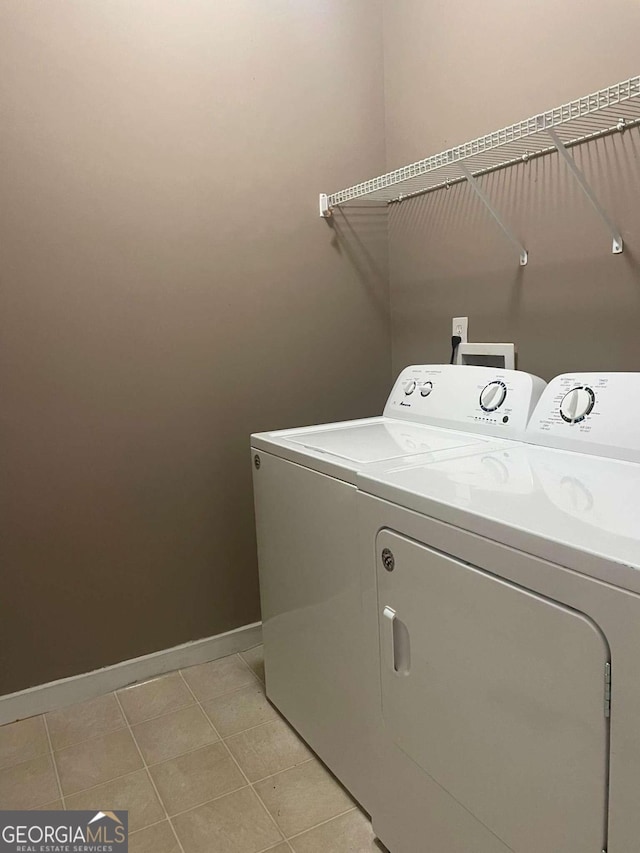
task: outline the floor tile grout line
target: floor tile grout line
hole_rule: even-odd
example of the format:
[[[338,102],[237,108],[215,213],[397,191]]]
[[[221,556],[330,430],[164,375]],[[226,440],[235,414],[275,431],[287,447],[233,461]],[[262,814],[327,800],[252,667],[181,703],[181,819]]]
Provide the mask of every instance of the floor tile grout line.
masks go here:
[[[122,708],[126,724],[132,727],[138,726],[161,718],[170,714],[184,710],[193,706],[194,702],[188,702],[183,705],[167,710],[155,715],[133,722],[126,716],[126,712],[123,705]]]
[[[302,766],[313,761],[317,761],[319,760],[314,754],[312,756],[297,763],[284,768],[268,775],[255,780],[249,784],[256,785],[274,777],[280,774],[288,771]]]
[[[127,726],[131,737],[134,743],[143,764],[144,769],[158,800],[176,840],[176,842],[181,853],[185,853],[183,846],[170,819],[164,802],[150,773],[139,745],[133,732],[132,728],[127,721]],[[116,691],[112,695],[114,695],[120,709],[126,719],[122,705]]]
[[[239,651],[230,655],[220,658],[216,658],[210,661],[206,661],[201,664],[199,664],[189,667],[183,667],[175,671],[180,673],[185,683],[189,686],[187,679],[185,677],[184,673],[189,671],[191,669],[202,666],[206,666],[209,664],[214,664],[218,661],[224,660],[230,657],[237,657],[244,667],[250,672],[254,679],[260,681],[260,679],[247,662],[246,662]],[[223,692],[232,692],[231,690]],[[234,690],[238,688],[233,688]]]
[[[250,781],[235,757],[225,742],[223,738],[220,737],[220,733],[206,713],[200,702],[197,702],[215,733],[220,739],[220,741],[234,763],[245,780],[267,816],[274,826],[281,837],[286,842],[285,834],[280,827],[275,819],[266,806],[253,785]],[[183,679],[187,685],[188,689],[191,689],[188,684],[181,671]],[[193,694],[197,701],[197,697]],[[269,850],[268,846],[265,850]]]
[[[357,805],[355,805],[332,817],[320,822],[309,828],[293,834],[287,837],[288,842],[289,841],[293,840],[313,830],[314,830],[355,811],[361,811]]]
[[[0,768],[0,773],[12,770],[21,766],[22,765],[32,762],[47,756],[48,755],[50,756],[52,752],[49,745],[44,751],[30,757],[7,765]]]
[[[155,768],[170,761],[174,761],[185,756],[194,754],[199,751],[207,749],[223,741],[219,740],[221,739],[202,744],[193,748],[187,749],[182,752],[161,759],[157,761],[149,762],[145,760],[145,766],[150,769]]]
[[[46,715],[42,715],[43,722],[49,746],[50,756],[54,770],[57,785],[63,809],[66,809],[65,796],[62,789],[61,782],[53,748]]]
[[[272,718],[256,725],[247,727],[246,729],[221,737],[221,739],[226,741],[236,737],[238,737],[246,733],[268,725],[276,721],[284,722],[286,726],[294,732],[299,740],[306,745],[308,749],[311,749],[301,737],[295,732],[287,721],[281,716],[280,712],[275,709],[278,715],[278,718]]]
[[[277,847],[283,845],[288,846],[285,838],[275,844],[257,851],[257,853],[270,853],[278,848]]]
[[[121,727],[116,729],[112,729],[104,732],[101,734],[79,740],[59,748],[54,748],[52,745],[52,752],[56,754],[64,751],[110,735],[126,730],[127,725],[126,719]]]
[[[245,783],[233,789],[226,791],[223,793],[200,802],[179,811],[169,816],[171,820],[182,816],[203,806],[208,805],[246,788],[251,786],[245,782]]]
[[[133,831],[129,833],[129,837],[144,831],[150,828],[167,822],[167,818],[164,817],[159,820],[153,822]]]
[[[270,853],[275,850],[280,846],[283,845],[289,850],[293,852],[291,847],[288,842],[286,838],[282,838],[284,839],[275,844],[261,850],[257,853]]]
[[[245,683],[245,684],[217,693],[213,695],[200,698],[196,695],[195,691],[189,686],[181,670],[179,671],[192,694],[198,703],[209,702],[237,693],[250,687],[257,686],[264,688],[264,683],[249,668],[248,672],[252,675],[252,680]]]
[[[139,767],[132,771],[128,771],[125,773],[111,778],[105,781],[98,783],[87,788],[82,788],[67,794],[66,797],[69,798],[92,791],[107,784],[125,779],[138,773],[145,770],[146,766]]]
[[[8,764],[0,766],[0,773],[18,766],[45,756],[51,752],[51,743],[49,738],[48,741],[48,746],[43,751],[31,756],[32,757],[26,759],[22,758],[17,761],[12,761]],[[3,724],[7,727],[23,721],[24,720],[17,720],[15,722]],[[39,716],[45,717],[42,715],[34,715],[34,717],[29,717],[24,719],[32,719]],[[3,726],[0,726],[0,731],[2,730]]]

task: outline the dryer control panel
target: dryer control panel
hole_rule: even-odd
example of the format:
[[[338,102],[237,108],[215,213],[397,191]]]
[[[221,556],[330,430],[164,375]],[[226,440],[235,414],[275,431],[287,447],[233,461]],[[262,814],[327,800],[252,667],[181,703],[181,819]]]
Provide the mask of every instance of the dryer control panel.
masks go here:
[[[529,418],[545,386],[540,378],[521,371],[468,365],[414,365],[404,369],[396,381],[385,406],[384,416],[510,439],[522,438]]]
[[[621,459],[640,461],[640,428],[636,420],[640,413],[640,373],[589,373],[562,374],[551,381],[542,395],[527,428],[526,441],[536,444]]]

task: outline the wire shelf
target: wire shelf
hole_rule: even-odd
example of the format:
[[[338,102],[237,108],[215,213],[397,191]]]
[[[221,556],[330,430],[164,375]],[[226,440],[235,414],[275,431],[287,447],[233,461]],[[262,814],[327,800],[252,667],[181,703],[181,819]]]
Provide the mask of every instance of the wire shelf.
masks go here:
[[[468,179],[468,172],[474,177],[557,150],[548,131],[554,131],[566,148],[640,125],[640,75],[627,80],[440,153],[380,176],[320,198],[320,211],[323,216],[330,215],[331,209],[363,198],[375,202],[393,203]]]

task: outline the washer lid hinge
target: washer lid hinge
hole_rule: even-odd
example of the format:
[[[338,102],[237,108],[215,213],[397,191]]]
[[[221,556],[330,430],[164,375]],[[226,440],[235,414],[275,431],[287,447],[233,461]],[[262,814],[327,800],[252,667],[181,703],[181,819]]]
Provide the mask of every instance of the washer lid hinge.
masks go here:
[[[604,679],[605,695],[605,700],[604,704],[605,708],[605,717],[610,717],[611,709],[611,665],[608,661],[605,665],[605,675]],[[606,853],[606,851],[602,852]]]

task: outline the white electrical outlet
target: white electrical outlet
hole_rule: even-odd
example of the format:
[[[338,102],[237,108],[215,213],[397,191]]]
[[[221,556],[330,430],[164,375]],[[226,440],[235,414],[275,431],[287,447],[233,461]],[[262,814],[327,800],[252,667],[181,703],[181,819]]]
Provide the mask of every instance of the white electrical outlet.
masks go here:
[[[468,339],[468,317],[455,317],[452,321],[452,336],[460,336],[462,343],[466,343]]]

